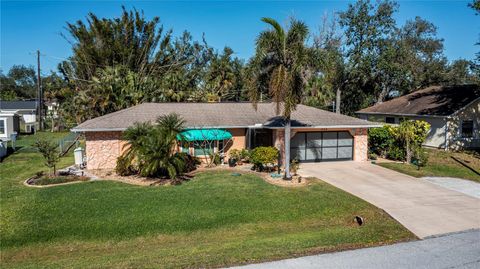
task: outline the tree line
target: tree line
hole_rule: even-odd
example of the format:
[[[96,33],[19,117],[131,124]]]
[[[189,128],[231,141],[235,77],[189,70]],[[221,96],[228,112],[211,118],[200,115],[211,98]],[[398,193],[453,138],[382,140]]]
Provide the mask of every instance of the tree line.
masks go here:
[[[284,38],[295,46],[296,42],[302,43],[301,49],[283,50],[268,30],[260,33],[256,41],[256,53],[248,60],[239,59],[229,47],[218,50],[211,47],[204,38],[198,42],[187,30],[175,38],[172,30],[165,29],[158,18],[146,19],[142,11],[122,9],[122,13],[117,18],[100,18],[89,12],[86,21],[67,22],[65,37],[72,45],[72,55],[58,65],[58,71],[41,77],[46,100],[59,100],[61,120],[74,124],[144,102],[187,102],[266,101],[286,96],[270,93],[271,83],[282,81],[282,69],[269,70],[273,62],[281,62],[284,66],[294,65],[298,67],[291,85],[302,85],[294,94],[286,99],[325,109],[331,109],[335,100],[339,103],[342,113],[351,114],[358,109],[435,84],[455,84],[480,83],[480,55],[472,61],[460,59],[449,62],[444,54],[443,39],[437,36],[437,26],[422,18],[416,16],[400,26],[393,17],[400,7],[397,2],[387,0],[372,2],[368,0],[360,0],[349,5],[345,10],[324,18],[317,32],[298,20],[292,19],[288,25],[294,28],[292,35]],[[36,98],[36,75],[34,67],[14,66],[6,74],[0,73],[1,100]],[[476,0],[469,5],[478,13],[480,1]],[[301,54],[289,56],[290,51]],[[295,63],[289,63],[293,59],[301,59]],[[275,59],[281,54],[284,59]]]

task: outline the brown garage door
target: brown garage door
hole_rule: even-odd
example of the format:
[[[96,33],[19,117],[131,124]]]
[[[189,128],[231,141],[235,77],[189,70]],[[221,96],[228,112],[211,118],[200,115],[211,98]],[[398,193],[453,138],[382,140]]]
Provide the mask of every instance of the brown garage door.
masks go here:
[[[300,132],[295,134],[291,141],[291,158],[304,162],[336,161],[343,160],[353,160],[353,138],[348,131],[342,131],[340,132]]]

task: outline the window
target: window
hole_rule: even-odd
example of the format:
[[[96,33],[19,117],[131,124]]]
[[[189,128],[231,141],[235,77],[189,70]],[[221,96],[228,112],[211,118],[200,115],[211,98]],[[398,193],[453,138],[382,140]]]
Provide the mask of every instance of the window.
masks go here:
[[[194,155],[197,156],[207,156],[212,154],[213,152],[213,146],[211,142],[209,141],[197,141],[193,143],[194,145]]]
[[[386,117],[385,120],[386,123],[393,124],[395,123],[395,118],[393,117]]]
[[[473,136],[473,120],[463,120],[461,124],[461,137],[468,138],[474,137]]]
[[[5,134],[5,121],[4,119],[0,119],[0,134]]]

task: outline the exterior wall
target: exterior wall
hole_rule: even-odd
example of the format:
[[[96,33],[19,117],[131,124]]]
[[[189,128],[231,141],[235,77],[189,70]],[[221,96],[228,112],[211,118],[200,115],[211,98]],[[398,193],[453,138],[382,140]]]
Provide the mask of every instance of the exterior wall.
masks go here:
[[[123,146],[125,142],[121,140],[121,132],[85,132],[86,140],[86,149],[87,165],[87,169],[114,169],[116,165],[117,158],[121,155]]]
[[[480,100],[478,100],[471,104],[462,110],[459,111],[448,119],[448,148],[456,150],[461,149],[476,149],[480,148]],[[465,138],[461,137],[461,124],[462,120],[473,120],[474,125],[472,138]]]
[[[366,128],[360,128],[356,129],[353,129],[349,132],[353,135],[354,139],[354,149],[353,147],[354,155],[353,160],[356,161],[367,161],[368,159],[368,133]]]
[[[0,139],[5,140],[10,140],[11,134],[13,134],[15,131],[18,135],[19,131],[19,117],[14,115],[7,115],[3,116],[0,116],[0,120],[4,120],[5,122],[5,132],[4,134],[0,134]]]
[[[233,143],[225,148],[224,150],[228,157],[229,155],[229,151],[233,149],[236,149],[241,150],[246,148],[246,129],[244,128],[237,128],[233,129],[225,129],[228,131],[232,134],[232,137]]]

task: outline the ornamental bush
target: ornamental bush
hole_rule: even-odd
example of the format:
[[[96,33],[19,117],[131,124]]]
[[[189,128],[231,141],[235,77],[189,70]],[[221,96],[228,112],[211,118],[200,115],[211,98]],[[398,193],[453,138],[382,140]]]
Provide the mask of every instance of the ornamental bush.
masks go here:
[[[386,156],[389,147],[393,144],[394,140],[394,138],[391,134],[389,126],[382,126],[384,127],[377,128],[373,128],[368,131],[368,141],[370,148],[370,152],[375,154],[379,156]]]
[[[257,170],[264,170],[265,167],[270,165],[274,165],[278,162],[279,152],[277,148],[273,147],[256,147],[258,148],[253,149],[250,154],[250,160],[254,165],[254,169]]]
[[[229,154],[230,158],[236,160],[236,161],[240,161],[241,159],[241,154],[240,150],[236,149],[231,149],[229,152]]]
[[[376,155],[386,157],[393,160],[406,161],[410,162],[412,156],[422,145],[425,141],[430,128],[430,124],[424,121],[418,120],[404,120],[399,126],[387,125],[380,128],[374,128],[369,130],[369,152]],[[421,159],[425,160],[422,155]]]

